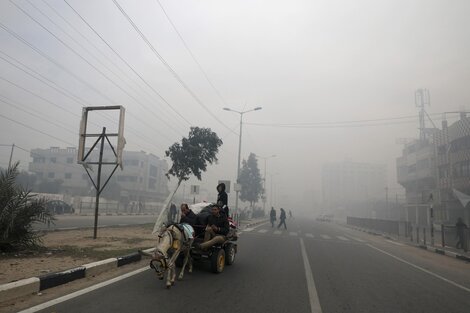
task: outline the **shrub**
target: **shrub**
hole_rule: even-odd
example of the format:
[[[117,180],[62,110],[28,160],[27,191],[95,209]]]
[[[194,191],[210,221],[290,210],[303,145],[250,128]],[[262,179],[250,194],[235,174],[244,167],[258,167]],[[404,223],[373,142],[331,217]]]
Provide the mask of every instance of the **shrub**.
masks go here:
[[[29,190],[25,190],[21,185],[16,184],[15,180],[19,173],[18,168],[19,163],[17,162],[6,170],[0,171],[0,251],[10,251],[22,249],[30,247],[37,247],[40,243],[40,237],[38,233],[33,230],[33,223],[49,223],[54,221],[53,214],[45,209],[45,199],[38,199],[31,195]]]

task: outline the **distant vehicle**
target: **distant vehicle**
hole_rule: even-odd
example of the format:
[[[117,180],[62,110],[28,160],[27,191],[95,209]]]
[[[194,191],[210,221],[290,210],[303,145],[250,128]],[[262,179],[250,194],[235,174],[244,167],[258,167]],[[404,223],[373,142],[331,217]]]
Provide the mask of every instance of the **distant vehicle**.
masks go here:
[[[316,218],[317,221],[326,222],[331,222],[334,216],[335,215],[329,214],[324,214],[326,215],[322,215]]]
[[[61,200],[51,200],[46,202],[46,209],[51,212],[55,214],[67,214],[74,213],[74,210],[72,206]]]

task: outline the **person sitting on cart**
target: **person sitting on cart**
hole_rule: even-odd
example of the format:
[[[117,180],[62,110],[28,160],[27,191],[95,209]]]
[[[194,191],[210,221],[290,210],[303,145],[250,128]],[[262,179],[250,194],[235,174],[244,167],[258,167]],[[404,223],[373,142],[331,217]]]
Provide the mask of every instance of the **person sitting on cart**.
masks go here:
[[[190,225],[194,227],[196,224],[196,219],[197,217],[195,213],[190,209],[187,203],[182,203],[180,207],[181,209],[181,216],[180,223],[185,223]]]
[[[226,186],[225,183],[219,183],[216,188],[218,193],[217,199],[217,203],[226,215],[228,218],[229,214],[228,201],[228,196],[225,190],[226,190]]]
[[[206,250],[211,247],[215,245],[224,243],[226,240],[226,236],[229,231],[229,224],[227,216],[223,213],[222,213],[220,208],[217,204],[213,204],[211,210],[211,214],[208,218],[207,226],[206,226],[204,238],[204,242],[199,245],[202,250]]]

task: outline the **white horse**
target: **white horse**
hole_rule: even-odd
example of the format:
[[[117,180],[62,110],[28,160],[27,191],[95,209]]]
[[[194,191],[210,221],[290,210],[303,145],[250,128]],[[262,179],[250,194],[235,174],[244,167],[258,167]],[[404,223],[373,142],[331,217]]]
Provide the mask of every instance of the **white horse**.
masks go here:
[[[189,224],[181,224],[178,226],[173,224],[167,227],[165,227],[159,232],[157,245],[153,254],[150,254],[142,252],[144,254],[153,257],[149,266],[155,270],[159,279],[162,281],[166,273],[166,287],[169,288],[174,285],[176,274],[175,263],[181,253],[185,254],[182,268],[178,278],[180,281],[183,277],[185,268],[189,262],[189,273],[192,273],[192,259],[190,255],[191,246],[194,240],[192,236],[194,232],[192,228]],[[185,234],[185,229],[187,230]]]

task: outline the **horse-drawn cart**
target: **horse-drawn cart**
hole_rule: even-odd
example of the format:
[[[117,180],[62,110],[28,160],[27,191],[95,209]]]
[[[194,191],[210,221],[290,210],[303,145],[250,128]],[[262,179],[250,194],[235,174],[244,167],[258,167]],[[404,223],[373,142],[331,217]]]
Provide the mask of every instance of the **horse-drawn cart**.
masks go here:
[[[203,243],[203,230],[197,231],[198,224],[195,226],[196,236],[190,251],[190,254],[193,260],[198,261],[209,261],[211,265],[211,271],[214,273],[222,273],[226,265],[231,265],[235,262],[235,258],[238,247],[236,243],[238,237],[237,226],[229,217],[230,231],[226,237],[226,241],[221,244],[216,245],[205,250],[197,248],[197,243]],[[199,215],[205,212],[209,215],[210,210],[209,210],[212,204],[206,203],[195,204],[190,206],[194,213]],[[176,265],[180,267],[183,263],[183,259],[179,258]]]

